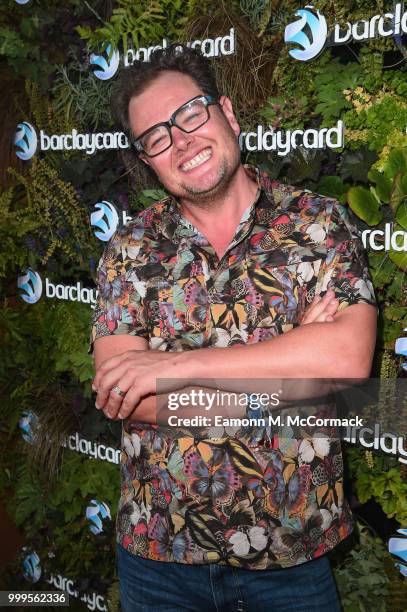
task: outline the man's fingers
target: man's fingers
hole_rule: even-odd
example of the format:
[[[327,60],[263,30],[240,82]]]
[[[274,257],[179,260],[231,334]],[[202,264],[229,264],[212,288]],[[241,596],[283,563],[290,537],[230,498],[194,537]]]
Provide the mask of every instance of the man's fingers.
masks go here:
[[[304,314],[301,324],[307,323],[318,322],[319,318],[326,310],[328,314],[333,314],[338,307],[338,301],[335,297],[333,290],[328,290],[324,297],[323,297],[318,300],[315,298],[310,307],[307,308]]]
[[[110,370],[107,370],[99,379],[97,390],[97,394],[95,402],[98,408],[103,408],[109,396],[110,391],[118,382],[121,379],[128,373],[134,378],[136,371],[135,366],[136,362],[133,357],[132,360],[124,359],[115,367]],[[127,385],[127,378],[126,383]]]
[[[103,412],[105,416],[112,419],[116,418],[121,406],[124,396],[119,395],[115,390],[115,388],[112,388],[109,394],[106,402],[102,408]],[[124,393],[128,391],[124,389],[120,388]]]
[[[109,372],[120,365],[124,360],[128,359],[130,351],[126,351],[108,359],[103,362],[99,367],[94,378],[92,386],[95,391],[98,390],[102,379],[108,371]]]
[[[115,369],[109,371],[102,377],[99,380],[95,402],[96,406],[100,409],[105,407],[106,401],[107,403],[111,391],[113,387],[119,383],[119,382],[124,376],[128,370],[128,365],[124,362],[118,365]]]
[[[332,315],[333,314],[331,314],[325,310],[325,311],[320,314],[315,320],[310,321],[308,321],[313,323],[316,322],[322,322],[320,323],[328,322],[332,322],[334,319]]]
[[[316,296],[320,298],[317,302],[315,297],[314,299],[309,308],[308,307],[309,312],[312,312],[318,316],[322,312],[326,306],[335,296],[334,292],[330,288],[324,296]]]
[[[339,304],[338,300],[335,299],[327,304],[325,308],[321,312],[317,313],[315,311],[310,313],[306,313],[301,321],[301,324],[307,324],[317,322],[324,322],[327,320],[327,316],[332,316],[337,311]]]
[[[142,396],[140,385],[137,381],[135,384],[131,386],[123,400],[118,414],[119,418],[123,419],[128,418],[140,401]]]
[[[117,383],[108,391],[104,405],[100,406],[96,401],[97,407],[101,408],[106,416],[111,419],[117,417],[127,393],[134,383],[134,374],[128,371],[125,375],[119,378]],[[117,386],[124,395],[119,394],[115,389]]]
[[[315,296],[314,300],[311,303],[306,309],[304,314],[307,316],[317,315],[324,309],[326,305],[330,300],[332,296],[328,293],[322,297],[319,295]]]

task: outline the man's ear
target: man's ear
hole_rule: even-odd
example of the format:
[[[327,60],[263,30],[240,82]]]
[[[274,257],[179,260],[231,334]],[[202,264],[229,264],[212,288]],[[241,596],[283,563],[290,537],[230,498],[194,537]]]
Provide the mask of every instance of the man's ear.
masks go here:
[[[227,96],[223,95],[219,98],[219,103],[225,116],[236,135],[239,136],[241,130],[234,113],[231,101]]]
[[[149,160],[148,156],[146,156],[144,152],[140,152],[139,155],[139,157],[146,165],[151,166],[151,164]]]

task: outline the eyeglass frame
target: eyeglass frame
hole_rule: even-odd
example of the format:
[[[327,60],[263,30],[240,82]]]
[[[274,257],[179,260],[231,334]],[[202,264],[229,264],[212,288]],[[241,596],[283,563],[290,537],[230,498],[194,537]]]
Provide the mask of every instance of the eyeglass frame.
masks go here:
[[[212,96],[203,94],[204,95],[195,96],[183,104],[173,112],[168,121],[157,123],[146,130],[135,139],[132,143],[138,153],[143,152],[147,157],[152,158],[157,156],[167,150],[172,146],[173,142],[171,127],[174,126],[176,127],[185,133],[192,133],[207,123],[210,118],[208,106],[212,105],[219,104],[219,100]],[[201,124],[191,130],[187,130],[178,125],[175,120],[176,115],[186,106],[196,100],[201,100],[205,105],[208,115],[206,120]],[[149,155],[144,149],[140,141],[147,133],[161,126],[166,126],[170,137],[170,144],[161,151],[153,155]]]

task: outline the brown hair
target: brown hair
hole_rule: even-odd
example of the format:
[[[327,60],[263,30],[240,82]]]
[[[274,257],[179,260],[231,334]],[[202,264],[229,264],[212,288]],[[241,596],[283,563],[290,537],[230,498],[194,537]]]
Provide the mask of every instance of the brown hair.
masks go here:
[[[113,113],[117,120],[128,137],[132,140],[135,136],[132,132],[129,119],[129,104],[131,99],[140,94],[164,71],[176,71],[190,76],[201,89],[204,94],[219,98],[219,93],[214,75],[209,62],[198,50],[191,48],[184,44],[176,43],[165,48],[156,50],[151,53],[149,62],[142,62],[138,60],[131,66],[120,70],[112,90],[111,105]]]

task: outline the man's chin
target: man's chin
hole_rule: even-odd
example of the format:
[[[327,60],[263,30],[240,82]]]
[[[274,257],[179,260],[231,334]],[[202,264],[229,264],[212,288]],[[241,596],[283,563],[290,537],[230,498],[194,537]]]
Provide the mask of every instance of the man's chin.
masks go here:
[[[222,183],[222,179],[221,179],[213,183],[210,183],[206,185],[198,184],[184,184],[181,186],[184,191],[186,195],[193,196],[197,197],[197,198],[209,196],[214,194],[221,187]]]
[[[228,186],[231,178],[228,173],[226,167],[222,167],[216,176],[208,177],[204,179],[188,182],[181,182],[180,187],[183,192],[181,196],[197,202],[205,202],[221,194]]]
[[[211,197],[217,191],[224,180],[224,175],[218,176],[208,177],[200,180],[198,179],[193,180],[186,177],[181,177],[176,181],[169,182],[164,179],[164,177],[158,177],[160,181],[168,192],[169,191],[172,195],[181,200],[185,198],[193,200],[199,200]]]

